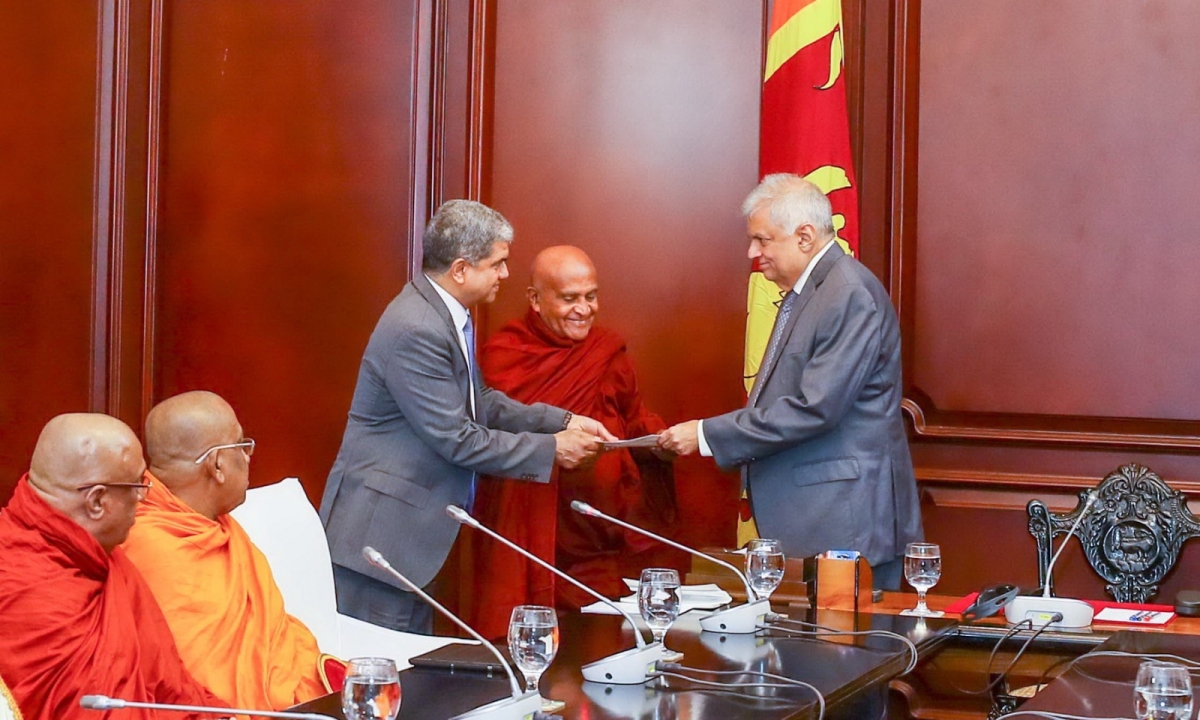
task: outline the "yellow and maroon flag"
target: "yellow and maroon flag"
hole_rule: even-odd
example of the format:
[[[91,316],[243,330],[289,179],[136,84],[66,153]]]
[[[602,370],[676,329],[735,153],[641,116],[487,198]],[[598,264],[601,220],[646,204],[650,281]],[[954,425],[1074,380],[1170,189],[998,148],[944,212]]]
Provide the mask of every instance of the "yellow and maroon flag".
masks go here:
[[[851,151],[843,63],[841,0],[775,0],[770,14],[762,93],[760,139],[760,177],[781,172],[800,174],[823,190],[832,202],[837,240],[846,252],[858,256],[858,208]],[[751,389],[769,339],[781,294],[779,289],[753,265],[749,281],[744,371],[746,392]],[[743,499],[738,528],[738,545],[758,535],[747,502]]]

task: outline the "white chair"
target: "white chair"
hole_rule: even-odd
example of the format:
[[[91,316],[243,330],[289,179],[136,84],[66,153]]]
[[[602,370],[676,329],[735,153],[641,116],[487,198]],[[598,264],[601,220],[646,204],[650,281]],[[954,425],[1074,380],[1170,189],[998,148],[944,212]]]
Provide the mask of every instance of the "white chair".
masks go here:
[[[369,656],[394,658],[399,669],[410,667],[407,659],[460,640],[394,631],[337,613],[332,564],[323,526],[317,513],[309,501],[298,479],[289,477],[275,484],[249,490],[245,503],[231,513],[266,557],[285,602],[287,612],[305,624],[315,636],[322,651],[344,659]]]
[[[21,720],[22,716],[14,698],[13,698],[9,689],[1,677],[0,679],[0,720]]]

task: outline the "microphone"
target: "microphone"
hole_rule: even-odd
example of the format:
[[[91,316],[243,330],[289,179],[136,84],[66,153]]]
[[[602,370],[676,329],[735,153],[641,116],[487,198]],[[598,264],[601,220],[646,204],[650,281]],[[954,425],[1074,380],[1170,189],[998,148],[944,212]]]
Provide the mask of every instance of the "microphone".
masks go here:
[[[449,504],[445,510],[449,516],[458,522],[481,531],[608,605],[630,622],[635,636],[636,647],[593,662],[581,668],[584,679],[593,682],[619,684],[640,684],[652,679],[648,672],[653,671],[655,662],[662,658],[662,642],[646,643],[634,617],[616,603],[578,581],[552,565],[482,524],[463,509]]]
[[[85,709],[100,710],[108,710],[128,708],[135,708],[165,711],[214,714],[229,717],[236,715],[245,715],[261,717],[286,718],[294,720],[335,720],[329,716],[321,714],[279,711],[268,711],[169,704],[129,701],[96,694],[98,695],[85,695],[80,698],[80,706]]]
[[[1089,604],[1081,600],[1055,597],[1051,596],[1051,581],[1053,568],[1059,557],[1098,497],[1094,490],[1088,493],[1088,498],[1079,515],[1047,566],[1045,585],[1041,596],[1016,596],[1004,608],[1005,616],[1008,622],[1015,623],[1028,620],[1034,623],[1048,623],[1049,628],[1081,628],[1090,626],[1094,615],[1094,608]],[[1061,620],[1052,620],[1057,615],[1061,615]]]
[[[748,600],[746,604],[718,610],[700,618],[700,625],[704,631],[738,634],[753,633],[764,623],[766,615],[771,612],[769,600],[758,596],[741,570],[729,563],[603,513],[588,504],[575,499],[571,504],[572,509],[587,516],[599,518],[659,541],[675,548],[706,559],[730,570],[742,581],[746,590]]]
[[[509,664],[493,644],[465,623],[391,566],[389,562],[374,548],[365,545],[362,551],[363,557],[371,564],[387,572],[396,578],[406,587],[449,619],[488,649],[499,660],[509,679],[511,696],[487,704],[456,716],[450,720],[527,720],[542,709],[543,700],[536,690],[522,692],[519,684]]]

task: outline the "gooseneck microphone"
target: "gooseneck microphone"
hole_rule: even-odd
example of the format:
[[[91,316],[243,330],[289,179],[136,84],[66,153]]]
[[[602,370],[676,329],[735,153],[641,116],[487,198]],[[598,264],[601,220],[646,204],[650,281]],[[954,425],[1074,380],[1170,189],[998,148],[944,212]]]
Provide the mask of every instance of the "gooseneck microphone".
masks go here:
[[[485,526],[463,509],[454,505],[447,505],[446,513],[459,523],[479,530],[606,604],[623,616],[632,626],[636,643],[636,647],[593,662],[580,668],[586,681],[616,684],[642,684],[653,678],[650,674],[656,661],[662,658],[662,642],[646,643],[634,617],[616,603],[491,529]]]
[[[511,696],[485,705],[454,717],[453,720],[527,720],[540,711],[543,700],[536,690],[523,692],[509,664],[494,645],[399,572],[374,548],[367,546],[362,549],[362,556],[371,564],[389,573],[422,599],[483,645],[497,658],[507,674],[511,690]]]
[[[742,581],[747,593],[748,603],[719,610],[700,618],[700,625],[704,631],[738,634],[753,633],[762,625],[767,614],[771,612],[768,598],[759,598],[743,572],[732,564],[608,515],[581,501],[577,500],[571,502],[572,509],[587,516],[602,519],[661,542],[675,548],[706,559],[730,570]]]
[[[81,696],[80,703],[81,708],[104,711],[127,708],[133,708],[180,712],[213,714],[228,717],[235,715],[245,715],[257,717],[285,718],[293,720],[335,720],[329,716],[321,714],[279,711],[269,711],[170,704],[129,701],[97,694]]]
[[[1051,586],[1052,570],[1059,557],[1098,497],[1095,491],[1091,491],[1083,508],[1054,555],[1047,567],[1045,585],[1041,596],[1016,596],[1004,608],[1006,620],[1011,623],[1016,623],[1029,620],[1036,624],[1047,623],[1048,628],[1080,628],[1090,626],[1094,615],[1094,608],[1089,604],[1081,600],[1055,597],[1051,596]],[[1055,621],[1055,616],[1061,617]]]

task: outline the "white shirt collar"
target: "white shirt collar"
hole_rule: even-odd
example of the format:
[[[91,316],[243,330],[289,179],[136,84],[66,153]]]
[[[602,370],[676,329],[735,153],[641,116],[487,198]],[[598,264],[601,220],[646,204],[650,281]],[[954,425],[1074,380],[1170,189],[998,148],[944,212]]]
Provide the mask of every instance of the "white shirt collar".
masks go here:
[[[797,283],[792,290],[795,294],[799,295],[809,278],[814,268],[820,261],[837,243],[836,237],[829,241],[812,259],[806,267]]]
[[[430,277],[425,275],[447,308],[451,315],[455,328],[461,332],[465,326],[469,317],[469,312],[462,304]]]

